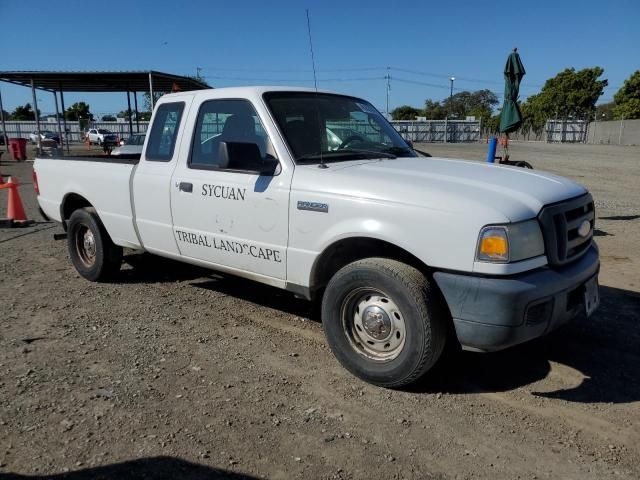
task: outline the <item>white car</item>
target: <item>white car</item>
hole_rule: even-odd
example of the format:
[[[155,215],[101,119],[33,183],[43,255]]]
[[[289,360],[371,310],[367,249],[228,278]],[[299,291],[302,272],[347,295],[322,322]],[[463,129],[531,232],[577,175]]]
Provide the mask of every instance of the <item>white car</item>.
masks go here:
[[[144,144],[145,136],[146,136],[143,132],[138,134],[134,134],[125,140],[124,144],[120,146],[113,149],[110,155],[128,155],[135,154],[140,155]]]
[[[106,142],[108,144],[114,146],[118,144],[118,135],[106,129],[89,129],[86,134],[86,138],[90,144],[96,144],[101,145]]]
[[[58,134],[54,132],[47,130],[41,130],[39,133],[37,130],[29,133],[29,139],[31,143],[35,145],[39,141],[41,142],[45,140],[52,140],[60,144],[60,138]]]
[[[499,165],[440,158],[419,157],[371,104],[359,98],[299,88],[247,87],[191,91],[165,95],[157,102],[141,158],[36,158],[34,180],[41,210],[65,228],[71,260],[80,275],[91,281],[117,278],[124,246],[239,276],[293,292],[297,296],[320,301],[325,336],[334,354],[349,371],[369,382],[389,388],[415,382],[435,364],[449,340],[475,351],[495,351],[545,335],[578,316],[593,314],[599,303],[598,289],[599,255],[594,239],[594,200],[583,186],[549,173]]]

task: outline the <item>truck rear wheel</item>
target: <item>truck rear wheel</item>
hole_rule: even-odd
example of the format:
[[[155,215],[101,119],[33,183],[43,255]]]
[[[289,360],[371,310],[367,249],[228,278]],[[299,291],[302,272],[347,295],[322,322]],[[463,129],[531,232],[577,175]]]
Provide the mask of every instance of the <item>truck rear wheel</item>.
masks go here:
[[[69,219],[67,233],[67,244],[72,263],[80,275],[91,281],[103,281],[109,279],[120,269],[122,258],[122,248],[113,243],[98,216],[94,208],[82,208],[74,211]]]
[[[382,258],[368,258],[351,263],[337,272],[327,285],[322,302],[322,318],[325,334],[330,347],[341,364],[353,374],[370,383],[389,388],[401,387],[414,382],[426,373],[437,361],[444,348],[446,336],[446,314],[436,293],[425,275],[413,267],[394,260]]]

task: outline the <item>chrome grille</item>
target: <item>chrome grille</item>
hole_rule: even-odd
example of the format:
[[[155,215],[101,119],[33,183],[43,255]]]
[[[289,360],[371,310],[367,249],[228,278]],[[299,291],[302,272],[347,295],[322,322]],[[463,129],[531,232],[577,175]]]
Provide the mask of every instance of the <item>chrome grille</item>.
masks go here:
[[[578,258],[587,251],[592,241],[595,223],[595,213],[593,199],[589,193],[583,196],[544,207],[539,216],[543,234],[548,261],[551,266],[561,266]],[[589,222],[589,233],[585,236],[581,236],[578,231],[585,221]]]

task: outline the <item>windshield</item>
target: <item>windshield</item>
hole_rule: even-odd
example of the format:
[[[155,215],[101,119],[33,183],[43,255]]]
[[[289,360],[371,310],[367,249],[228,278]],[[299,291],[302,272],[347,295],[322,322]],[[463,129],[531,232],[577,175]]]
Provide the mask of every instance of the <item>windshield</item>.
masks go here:
[[[103,134],[111,134],[112,132],[106,129],[98,129],[98,133]]]
[[[416,156],[413,151],[396,131],[372,105],[365,101],[352,97],[311,92],[270,92],[263,95],[294,156],[297,163],[319,162],[321,159],[326,162],[367,158],[394,158],[398,156]]]

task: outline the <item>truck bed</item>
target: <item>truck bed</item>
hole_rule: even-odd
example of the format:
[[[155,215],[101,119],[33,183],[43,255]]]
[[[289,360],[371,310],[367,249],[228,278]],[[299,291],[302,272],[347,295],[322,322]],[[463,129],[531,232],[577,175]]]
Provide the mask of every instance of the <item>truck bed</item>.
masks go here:
[[[141,154],[123,154],[121,155],[89,155],[85,156],[79,155],[60,156],[48,157],[46,156],[37,158],[37,160],[56,161],[54,160],[75,161],[97,162],[106,163],[110,163],[129,164],[134,165],[140,162]]]
[[[140,248],[140,243],[134,228],[131,198],[131,181],[132,175],[140,159],[140,155],[133,154],[118,156],[87,156],[37,157],[33,166],[37,175],[40,194],[40,205],[45,214],[53,220],[62,221],[61,205],[71,196],[83,198],[95,208],[115,244],[131,248]]]

